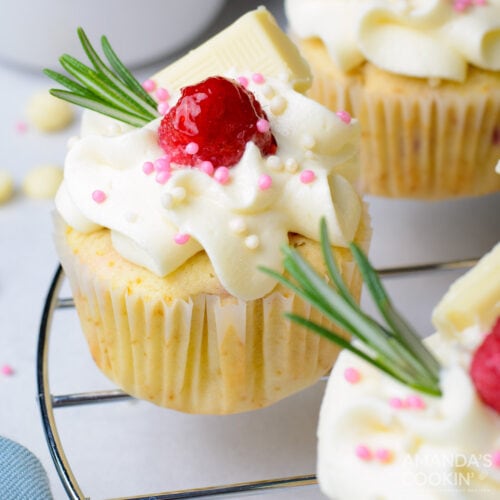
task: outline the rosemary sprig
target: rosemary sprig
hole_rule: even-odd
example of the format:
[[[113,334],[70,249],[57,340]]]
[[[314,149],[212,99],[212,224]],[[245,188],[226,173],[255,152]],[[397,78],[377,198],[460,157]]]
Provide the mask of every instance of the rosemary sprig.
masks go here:
[[[442,395],[439,385],[439,364],[410,326],[394,308],[381,282],[366,256],[356,244],[351,243],[349,247],[363,278],[364,282],[384,320],[386,325],[381,324],[361,310],[352,296],[343,280],[333,257],[325,221],[322,219],[320,230],[322,251],[331,285],[318,275],[305,259],[295,250],[287,246],[283,248],[284,257],[284,266],[290,278],[268,268],[260,268],[310,303],[335,324],[360,341],[364,348],[358,347],[337,333],[303,317],[290,313],[286,314],[289,318],[355,354],[397,380],[421,392],[436,396]]]
[[[156,108],[157,104],[125,66],[115,53],[106,37],[101,38],[102,49],[111,67],[107,66],[93,47],[83,29],[79,27],[77,31],[83,48],[91,63],[93,68],[86,65],[66,53],[59,58],[61,65],[75,80],[50,69],[45,69],[43,73],[69,90],[51,89],[50,93],[56,97],[111,117],[136,127],[143,126],[160,116]]]

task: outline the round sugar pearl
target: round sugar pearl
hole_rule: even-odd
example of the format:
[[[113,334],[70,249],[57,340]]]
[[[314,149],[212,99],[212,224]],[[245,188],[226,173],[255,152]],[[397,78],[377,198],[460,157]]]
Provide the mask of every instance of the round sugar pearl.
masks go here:
[[[258,248],[260,244],[260,241],[258,236],[254,234],[247,236],[244,241],[246,247],[251,250],[254,250]]]
[[[355,453],[356,455],[360,460],[367,461],[371,460],[373,457],[371,450],[365,445],[359,444],[355,449]]]
[[[349,367],[345,369],[344,373],[344,377],[346,381],[352,384],[354,384],[358,383],[361,379],[361,374],[358,369],[357,369],[353,367]]]

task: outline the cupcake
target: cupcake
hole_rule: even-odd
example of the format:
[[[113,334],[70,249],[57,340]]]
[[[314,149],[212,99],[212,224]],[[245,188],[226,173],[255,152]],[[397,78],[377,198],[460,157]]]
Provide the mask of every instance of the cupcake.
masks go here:
[[[307,66],[268,12],[262,8],[247,14],[213,39],[140,85],[118,64],[106,38],[102,47],[121,82],[135,95],[116,109],[116,99],[98,105],[111,119],[86,110],[80,138],[72,141],[65,162],[64,180],[56,198],[56,246],[70,284],[84,334],[97,367],[127,393],[165,407],[189,413],[226,414],[263,408],[314,383],[330,369],[338,353],[335,346],[285,319],[285,313],[297,313],[326,324],[308,304],[258,267],[280,268],[280,247],[290,244],[311,260],[320,262],[316,225],[322,216],[329,221],[333,252],[354,296],[359,297],[361,282],[346,246],[352,240],[366,248],[370,234],[366,213],[353,185],[356,176],[359,129],[356,120],[346,120],[302,94],[310,79]],[[82,44],[95,62],[95,52],[81,30]],[[92,109],[93,104],[79,95],[78,100]],[[48,74],[62,83],[66,82],[50,70]],[[71,60],[62,62],[73,71]],[[67,99],[68,94],[53,93]],[[267,50],[254,52],[256,46]]]
[[[398,500],[402,498],[420,500],[463,499],[486,500],[500,497],[500,243],[475,266],[453,284],[433,313],[433,321],[438,331],[422,343],[416,336],[407,335],[407,326],[394,315],[388,298],[380,310],[387,320],[399,353],[390,364],[383,363],[392,351],[381,336],[375,335],[383,348],[375,347],[359,337],[349,348],[358,350],[365,359],[347,350],[341,353],[330,375],[321,408],[318,429],[318,479],[321,490],[329,498],[337,500],[363,499]],[[435,376],[426,381],[420,377],[427,373],[420,368],[428,366]],[[427,358],[426,363],[419,363],[423,353]],[[378,299],[386,293],[377,289]]]
[[[295,37],[302,53],[310,64],[314,78],[309,95],[334,110],[345,110],[358,118],[362,128],[361,169],[361,187],[366,192],[378,196],[435,199],[481,195],[499,191],[500,179],[495,173],[494,168],[500,154],[500,0],[445,0],[400,1],[384,0],[285,0],[285,6],[291,32]]]

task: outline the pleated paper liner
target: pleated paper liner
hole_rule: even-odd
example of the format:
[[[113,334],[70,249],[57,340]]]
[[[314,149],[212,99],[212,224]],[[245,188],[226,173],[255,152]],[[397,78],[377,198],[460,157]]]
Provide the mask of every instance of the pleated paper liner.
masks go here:
[[[467,81],[459,83],[402,77],[380,70],[368,63],[346,74],[341,72],[333,65],[323,44],[317,40],[300,42],[300,49],[311,65],[314,77],[309,96],[333,110],[346,110],[360,120],[362,132],[361,161],[361,189],[366,193],[382,196],[400,198],[440,199],[464,196],[475,196],[500,191],[500,176],[494,170],[500,158],[500,72],[490,72],[469,67]]]
[[[157,286],[159,278],[151,273],[123,260],[112,248],[107,229],[86,236],[67,228],[59,218],[56,222],[56,244],[61,261],[69,280],[83,331],[96,364],[112,380],[127,393],[162,406],[185,412],[204,414],[226,414],[247,411],[267,406],[312,384],[329,371],[339,351],[335,345],[284,318],[284,312],[294,312],[326,326],[327,321],[298,297],[280,286],[263,299],[244,301],[225,294],[199,294],[187,299],[163,297]],[[354,296],[360,298],[361,280],[347,249],[334,249],[341,271]],[[358,232],[357,241],[367,250],[371,231],[366,216]],[[125,265],[143,274],[142,284],[135,278],[132,285],[123,271]],[[120,271],[109,265],[110,257],[112,262],[120,261]],[[302,238],[299,245],[318,245]],[[189,269],[189,261],[185,272],[196,273],[196,268]],[[319,247],[314,249],[318,256],[315,260],[320,263]]]

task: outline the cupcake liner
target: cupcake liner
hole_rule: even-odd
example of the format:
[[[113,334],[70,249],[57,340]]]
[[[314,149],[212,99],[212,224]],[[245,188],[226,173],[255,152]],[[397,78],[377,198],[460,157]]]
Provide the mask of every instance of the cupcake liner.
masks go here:
[[[189,299],[160,300],[142,295],[135,290],[103,280],[82,255],[81,249],[72,249],[66,238],[64,224],[60,220],[56,222],[56,244],[63,267],[70,283],[81,324],[93,358],[100,369],[127,393],[162,406],[190,413],[227,414],[264,407],[312,384],[330,369],[338,353],[336,345],[284,318],[285,312],[293,312],[326,326],[327,322],[321,315],[298,297],[284,289],[278,288],[266,297],[252,301],[244,301],[228,295],[199,294]],[[355,296],[359,297],[361,280],[353,265],[348,252],[344,249],[340,254],[340,268]]]
[[[500,75],[470,67],[467,81],[463,83],[435,82],[389,74],[367,63],[360,68],[345,75],[336,69],[321,44],[316,42],[302,42],[301,48],[311,64],[314,77],[309,96],[334,110],[346,110],[360,120],[362,132],[361,157],[361,190],[379,196],[435,199],[488,194],[500,190],[500,177],[495,171],[495,166],[500,158]]]

